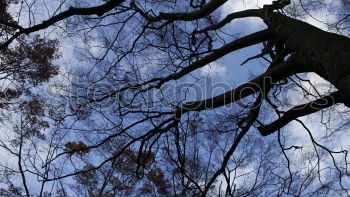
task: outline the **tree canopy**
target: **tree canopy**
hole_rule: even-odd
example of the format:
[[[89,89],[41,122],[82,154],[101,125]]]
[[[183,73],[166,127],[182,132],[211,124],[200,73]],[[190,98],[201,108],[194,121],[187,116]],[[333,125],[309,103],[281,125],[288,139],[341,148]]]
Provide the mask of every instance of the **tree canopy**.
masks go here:
[[[350,94],[350,74],[349,1],[326,0],[317,1],[305,0],[248,1],[208,0],[99,0],[91,1],[61,0],[57,1],[17,0],[0,0],[0,68],[2,85],[0,91],[1,124],[0,153],[3,159],[0,163],[0,196],[90,196],[325,196],[349,196],[350,183],[348,167]],[[235,10],[238,4],[254,4],[249,8]]]

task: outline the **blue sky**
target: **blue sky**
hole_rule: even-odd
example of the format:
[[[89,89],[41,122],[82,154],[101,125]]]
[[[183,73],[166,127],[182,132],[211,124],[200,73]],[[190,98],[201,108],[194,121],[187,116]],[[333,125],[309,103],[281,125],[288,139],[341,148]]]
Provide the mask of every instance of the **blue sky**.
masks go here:
[[[259,53],[262,47],[261,45],[256,45],[227,55],[216,62],[206,66],[200,70],[194,72],[211,79],[213,83],[227,83],[232,88],[248,80],[252,74],[257,75],[263,72],[266,68],[261,60],[253,60],[243,66],[239,65],[246,59]],[[61,69],[62,73],[65,77],[59,77],[55,80],[69,84],[67,78],[71,77],[69,73],[68,73],[72,66],[81,63],[74,56],[71,50],[80,45],[80,40],[74,42],[70,38],[62,41],[62,58],[57,62],[63,65]],[[228,32],[240,32],[241,36],[249,34],[266,27],[260,19],[249,18],[251,19],[240,19],[231,23],[224,28]],[[221,19],[228,13],[249,8],[256,8],[268,3],[272,3],[272,0],[245,0],[244,2],[235,0],[231,0],[221,8]],[[303,129],[294,121],[283,130],[290,134],[291,139],[289,143],[293,143],[303,145],[309,143],[308,137],[306,132],[295,132]],[[319,123],[320,118],[318,114],[301,118],[312,130],[316,136],[321,138],[324,132],[317,132],[323,129],[323,125]],[[336,139],[336,143],[330,141],[330,144],[338,148],[342,148],[348,144],[349,135],[345,133]],[[313,12],[313,15],[326,21],[335,19],[323,11]],[[321,22],[316,21],[311,17],[306,17],[306,21],[323,29],[327,27]],[[308,76],[316,83],[322,82],[322,79],[312,74]],[[31,187],[35,188],[36,183],[34,177],[30,182]],[[97,49],[93,47],[89,49],[93,53],[100,53]],[[55,38],[55,33],[48,31],[45,33]],[[28,23],[24,17],[21,24],[26,26]],[[98,42],[92,42],[90,46],[98,45]],[[214,92],[214,95],[221,93],[219,89]],[[46,16],[45,9],[42,9],[43,16]],[[6,125],[1,129],[7,130]],[[50,7],[55,8],[55,5],[50,5]],[[12,161],[8,158],[8,162]],[[40,9],[39,7],[35,9]]]

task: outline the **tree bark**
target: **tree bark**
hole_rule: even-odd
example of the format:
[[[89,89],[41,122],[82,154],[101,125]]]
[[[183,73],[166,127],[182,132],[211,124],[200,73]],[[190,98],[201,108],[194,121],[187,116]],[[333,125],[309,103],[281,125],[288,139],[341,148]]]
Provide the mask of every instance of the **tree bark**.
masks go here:
[[[262,16],[264,21],[275,34],[278,39],[283,41],[288,49],[302,57],[308,61],[306,65],[311,72],[314,72],[334,85],[339,91],[341,100],[346,106],[350,107],[350,90],[348,86],[350,85],[350,39],[344,36],[324,31],[304,22],[276,13],[270,13],[272,14]]]

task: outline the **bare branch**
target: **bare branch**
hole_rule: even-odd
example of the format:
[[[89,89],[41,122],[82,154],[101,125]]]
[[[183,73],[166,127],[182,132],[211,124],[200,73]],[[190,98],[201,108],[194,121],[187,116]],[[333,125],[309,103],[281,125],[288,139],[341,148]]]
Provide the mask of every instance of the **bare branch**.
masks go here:
[[[70,17],[72,16],[81,15],[96,15],[101,16],[105,13],[113,9],[118,5],[124,2],[126,0],[111,0],[106,3],[99,6],[92,7],[88,8],[77,8],[71,7],[67,10],[46,20],[39,24],[35,25],[31,27],[25,28],[19,26],[15,26],[15,28],[19,29],[20,31],[15,33],[10,39],[0,45],[0,49],[2,49],[9,45],[12,41],[20,36],[20,35],[25,34],[29,34],[46,28],[60,21]]]
[[[318,111],[332,106],[335,104],[340,102],[339,95],[338,91],[328,95],[314,101],[304,104],[295,107],[289,110],[280,118],[272,123],[268,125],[262,126],[258,128],[258,129],[263,136],[265,136],[269,135],[288,124],[290,122],[300,117],[314,113]]]
[[[279,64],[268,70],[263,74],[248,82],[241,85],[234,89],[212,98],[209,98],[205,100],[190,102],[184,104],[176,113],[177,116],[180,116],[180,114],[188,111],[198,111],[216,108],[229,104],[263,90],[264,86],[266,82],[273,83],[299,72],[306,72],[303,59],[301,57],[291,56],[288,60]]]
[[[138,7],[137,6],[134,1],[132,1],[131,6],[135,8],[140,14],[150,22],[154,22],[162,20],[166,20],[173,21],[177,20],[188,21],[192,21],[198,19],[203,18],[210,14],[225,3],[228,1],[226,0],[211,0],[210,2],[206,4],[200,9],[196,11],[188,13],[164,13],[160,12],[158,16],[151,16],[144,12]]]

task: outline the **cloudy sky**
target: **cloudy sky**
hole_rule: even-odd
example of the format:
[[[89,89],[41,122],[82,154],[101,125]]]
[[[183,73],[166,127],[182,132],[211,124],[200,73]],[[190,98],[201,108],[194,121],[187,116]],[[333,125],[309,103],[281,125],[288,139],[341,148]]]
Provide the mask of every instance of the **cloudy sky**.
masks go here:
[[[248,80],[253,75],[257,75],[263,72],[266,68],[261,60],[253,60],[243,66],[239,65],[246,59],[259,53],[262,48],[262,45],[256,45],[227,55],[223,58],[202,68],[198,73],[210,79],[215,83],[223,82],[228,83],[233,87]],[[225,31],[240,32],[242,36],[266,28],[261,19],[253,18],[241,19],[236,20],[225,27]],[[270,4],[273,0],[229,0],[221,9],[221,19],[230,13],[251,8],[260,8],[265,4]],[[311,13],[313,17],[309,16],[305,17],[305,21],[322,29],[327,30],[327,26],[321,21],[328,22],[335,21],[335,17],[326,10],[318,10]],[[62,59],[59,59],[60,63],[67,65],[67,68],[63,67],[62,72],[69,70],[70,65],[74,65],[77,61],[73,56],[72,49],[81,43],[69,39],[64,41],[62,52],[63,54]],[[295,142],[301,145],[309,143],[307,134],[299,124],[293,122],[287,126],[286,131],[288,130],[293,139],[293,143]],[[318,132],[324,128],[320,121],[320,116],[316,114],[308,117],[301,118],[312,130],[316,136],[324,132]],[[341,148],[348,145],[349,134],[345,134],[342,138],[336,140],[336,147]],[[323,84],[327,82],[313,74],[309,74],[310,79],[316,84]],[[92,53],[99,53],[99,50],[94,46],[99,44],[96,42],[90,42],[91,47],[90,49]],[[24,16],[21,24],[25,26],[29,23]],[[62,73],[63,76],[62,81],[67,82],[66,77],[67,79],[66,73]],[[46,9],[42,9],[43,16],[48,15],[43,11]],[[214,94],[222,93],[219,91]],[[292,92],[290,97],[294,96]],[[300,101],[296,101],[297,103],[302,101],[302,98]],[[9,158],[8,162],[12,161]]]

